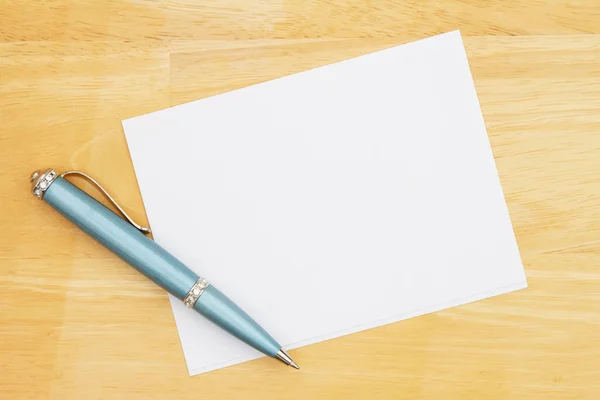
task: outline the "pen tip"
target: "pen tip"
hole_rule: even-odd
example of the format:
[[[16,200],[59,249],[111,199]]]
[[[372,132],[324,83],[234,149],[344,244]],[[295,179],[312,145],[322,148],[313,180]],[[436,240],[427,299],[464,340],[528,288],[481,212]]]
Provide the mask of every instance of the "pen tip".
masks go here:
[[[285,364],[299,370],[299,367],[292,359],[284,350],[280,349],[275,356],[275,358],[279,360]]]

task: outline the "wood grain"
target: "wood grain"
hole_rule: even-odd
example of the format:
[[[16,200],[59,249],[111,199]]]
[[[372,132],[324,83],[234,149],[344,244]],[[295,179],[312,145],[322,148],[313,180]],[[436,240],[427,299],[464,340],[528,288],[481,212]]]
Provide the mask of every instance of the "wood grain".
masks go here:
[[[597,0],[567,1],[335,1],[149,0],[90,1],[58,0],[43,2],[0,0],[0,283],[0,399],[299,399],[366,398],[389,399],[599,399],[600,393],[600,149],[600,11]],[[462,33],[530,286],[526,290],[332,340],[292,351],[303,369],[295,372],[264,359],[189,378],[166,294],[31,196],[28,178],[32,170],[45,167],[84,169],[104,183],[139,221],[146,218],[120,124],[122,119],[279,77],[454,29]]]

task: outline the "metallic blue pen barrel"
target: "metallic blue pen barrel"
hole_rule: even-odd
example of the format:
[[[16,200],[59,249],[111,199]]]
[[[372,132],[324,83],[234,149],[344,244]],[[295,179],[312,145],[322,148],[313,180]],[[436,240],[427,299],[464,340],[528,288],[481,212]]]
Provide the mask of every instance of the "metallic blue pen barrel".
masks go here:
[[[39,197],[92,237],[157,284],[182,301],[198,281],[200,277],[128,222],[62,177],[58,176],[45,182],[41,196],[34,190],[34,194]],[[192,306],[195,310],[231,334],[267,355],[275,357],[281,346],[259,325],[242,310],[224,295],[210,284],[204,290]],[[39,180],[35,187],[39,189]]]

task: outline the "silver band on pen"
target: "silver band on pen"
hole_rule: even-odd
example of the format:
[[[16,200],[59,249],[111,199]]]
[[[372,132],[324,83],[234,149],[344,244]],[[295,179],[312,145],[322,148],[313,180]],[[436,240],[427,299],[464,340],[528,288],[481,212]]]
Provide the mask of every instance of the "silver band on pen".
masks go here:
[[[183,300],[183,303],[189,308],[193,308],[198,299],[206,289],[209,285],[209,282],[203,278],[199,278],[192,287]]]

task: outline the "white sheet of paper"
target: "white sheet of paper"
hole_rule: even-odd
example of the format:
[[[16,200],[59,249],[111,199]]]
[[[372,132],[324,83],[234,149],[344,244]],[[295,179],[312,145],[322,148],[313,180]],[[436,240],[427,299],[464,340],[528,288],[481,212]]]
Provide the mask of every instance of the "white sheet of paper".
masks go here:
[[[123,126],[155,240],[234,300],[270,332],[286,350],[527,287],[525,276],[460,34],[455,31],[124,121]],[[171,301],[190,374],[197,374],[256,358],[262,355],[224,332],[171,297]]]

